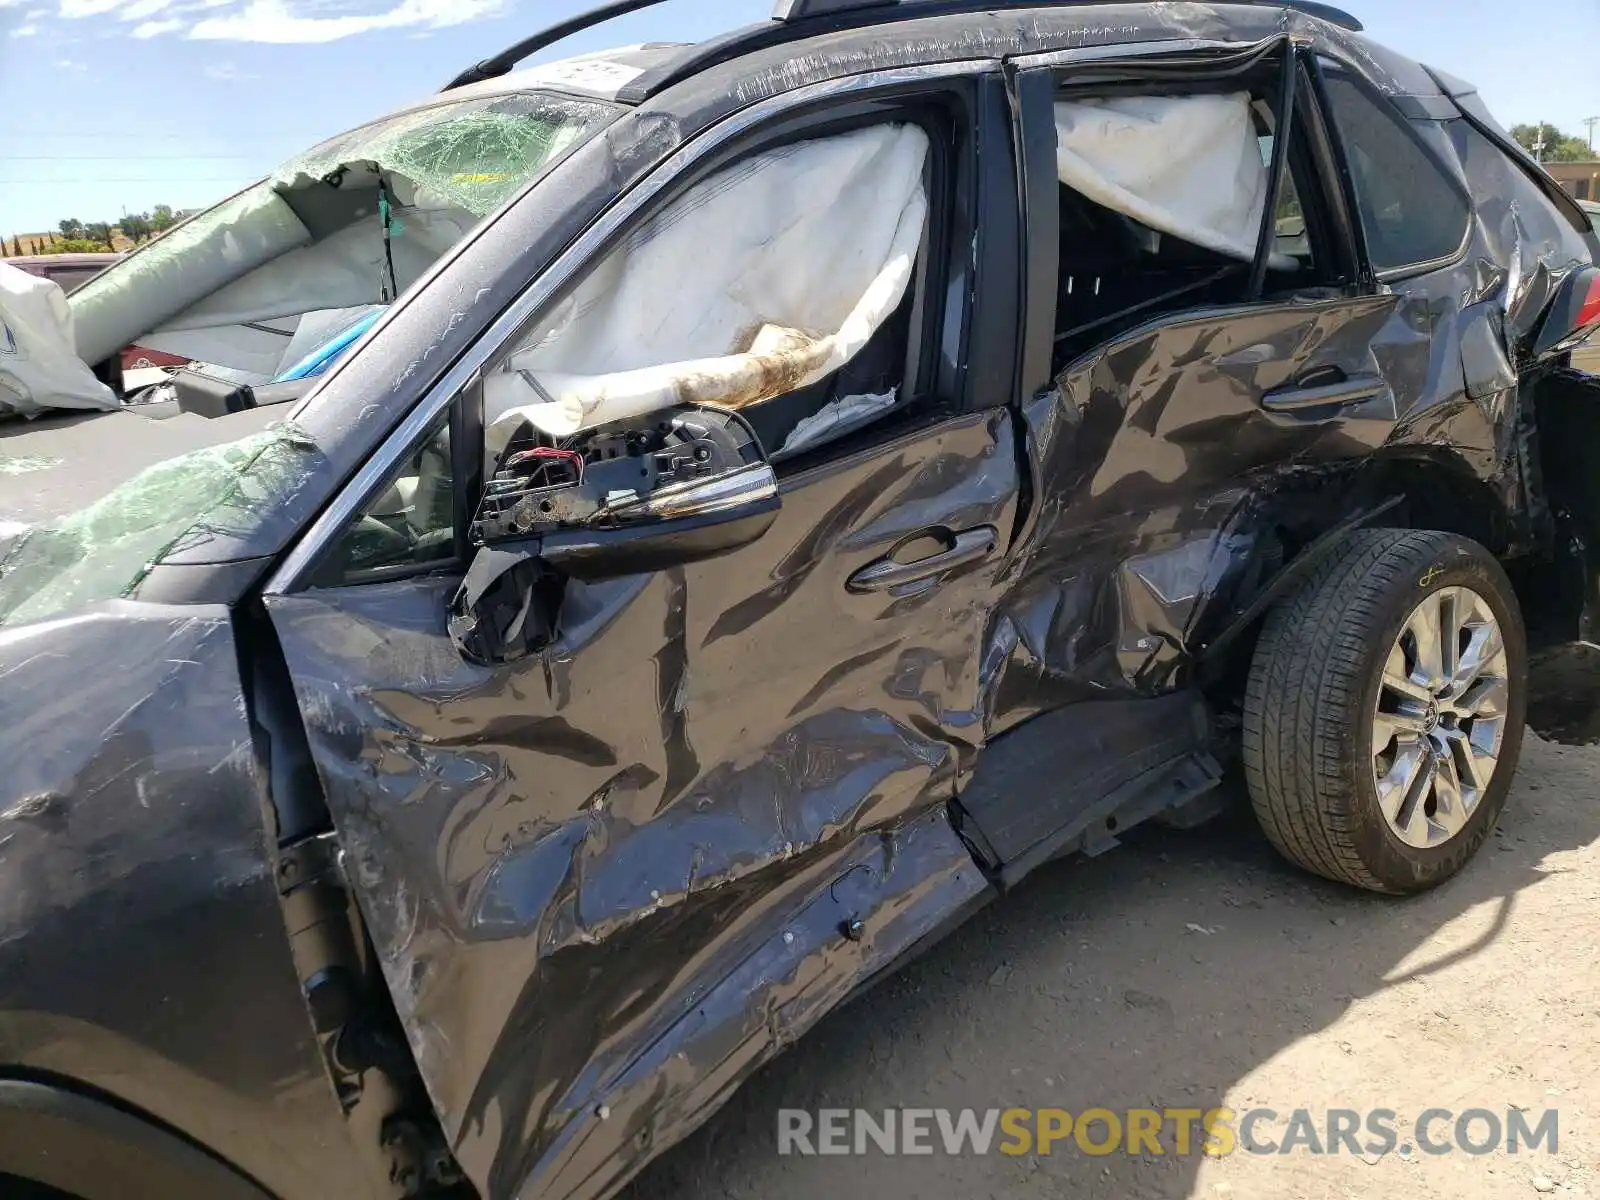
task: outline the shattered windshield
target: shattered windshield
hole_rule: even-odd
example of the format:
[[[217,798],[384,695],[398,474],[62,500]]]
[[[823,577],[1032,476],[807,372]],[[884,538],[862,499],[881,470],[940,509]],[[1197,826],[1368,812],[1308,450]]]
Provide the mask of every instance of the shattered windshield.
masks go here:
[[[196,450],[151,466],[90,505],[70,515],[21,533],[0,556],[0,627],[57,616],[83,605],[130,596],[157,562],[186,539],[249,527],[263,500],[300,486],[316,456],[305,436],[291,426],[280,425],[230,443]]]
[[[382,120],[335,137],[285,164],[272,178],[275,186],[293,185],[303,177],[320,180],[350,164],[373,163],[480,217],[495,210],[573,146],[588,138],[619,111],[615,106],[543,93],[519,93],[443,103]]]

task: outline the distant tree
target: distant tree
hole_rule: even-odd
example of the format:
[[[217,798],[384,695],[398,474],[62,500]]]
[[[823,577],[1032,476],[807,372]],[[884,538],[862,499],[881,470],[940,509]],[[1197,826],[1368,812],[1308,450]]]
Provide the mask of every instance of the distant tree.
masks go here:
[[[1536,124],[1521,124],[1513,127],[1511,131],[1513,138],[1531,153],[1535,153],[1543,162],[1568,162],[1593,160],[1595,156],[1584,138],[1567,134],[1548,123]],[[1543,140],[1543,150],[1535,150],[1542,133]]]
[[[96,222],[83,225],[83,232],[86,239],[92,242],[101,244],[107,251],[114,250],[113,239],[113,227],[107,222]]]
[[[73,253],[87,253],[103,251],[104,247],[102,243],[85,238],[80,239],[64,239],[57,243],[56,252],[64,254]]]
[[[142,241],[150,239],[154,231],[148,215],[141,213],[126,215],[121,222],[122,233],[136,246]]]
[[[165,204],[157,204],[152,209],[149,215],[149,222],[152,231],[156,233],[163,232],[176,223],[172,208]]]
[[[63,238],[68,239],[82,239],[86,236],[84,223],[76,218],[70,218],[59,221],[58,228]]]
[[[49,246],[51,250],[55,250],[56,244],[55,234],[49,231],[47,234],[49,241]]]

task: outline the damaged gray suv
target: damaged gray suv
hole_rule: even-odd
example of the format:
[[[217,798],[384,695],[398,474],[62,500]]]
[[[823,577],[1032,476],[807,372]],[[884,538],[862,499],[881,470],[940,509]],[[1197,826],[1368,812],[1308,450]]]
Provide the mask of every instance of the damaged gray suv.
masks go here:
[[[1582,211],[1509,139],[1468,84],[1373,45],[1351,18],[1320,5],[790,1],[778,19],[698,45],[641,47],[513,71],[519,59],[640,0],[624,0],[474,66],[429,102],[333,140],[109,269],[70,297],[76,359],[48,364],[100,413],[53,413],[49,390],[16,388],[0,445],[0,1193],[58,1198],[605,1197],[837,1004],[1049,860],[1107,849],[1141,821],[1192,824],[1217,811],[1234,763],[1271,843],[1309,871],[1384,894],[1426,890],[1466,866],[1502,814],[1526,726],[1577,738],[1595,729],[1600,381],[1570,369],[1570,351],[1600,325],[1596,240]],[[155,392],[130,387],[125,362],[162,367]]]

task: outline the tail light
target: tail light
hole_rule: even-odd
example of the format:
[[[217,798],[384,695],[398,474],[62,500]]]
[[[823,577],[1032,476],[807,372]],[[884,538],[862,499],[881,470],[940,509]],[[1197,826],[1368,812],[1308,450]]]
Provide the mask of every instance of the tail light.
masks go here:
[[[1559,288],[1532,348],[1535,359],[1571,351],[1600,330],[1600,268],[1588,267],[1574,272]]]

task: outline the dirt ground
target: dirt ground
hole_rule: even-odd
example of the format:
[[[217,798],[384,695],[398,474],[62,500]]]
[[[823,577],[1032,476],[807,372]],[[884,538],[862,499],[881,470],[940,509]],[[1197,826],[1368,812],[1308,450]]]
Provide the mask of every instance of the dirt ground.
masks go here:
[[[1195,832],[1141,831],[1103,858],[1052,865],[883,985],[836,1013],[745,1087],[705,1128],[655,1163],[630,1189],[630,1200],[771,1200],[1098,1196],[1246,1200],[1487,1199],[1493,1197],[1600,1197],[1600,748],[1562,748],[1531,737],[1502,827],[1466,872],[1438,892],[1407,902],[1384,901],[1303,876],[1277,860],[1243,814]],[[1416,1116],[1428,1109],[1559,1112],[1559,1151],[1375,1155],[1087,1156],[1067,1143],[1048,1156],[779,1157],[776,1109],[867,1107],[1235,1108],[1310,1109],[1320,1123],[1327,1108],[1396,1110],[1402,1146]],[[1283,1131],[1263,1122],[1257,1136],[1271,1142]],[[1453,1121],[1430,1129],[1436,1143]]]

